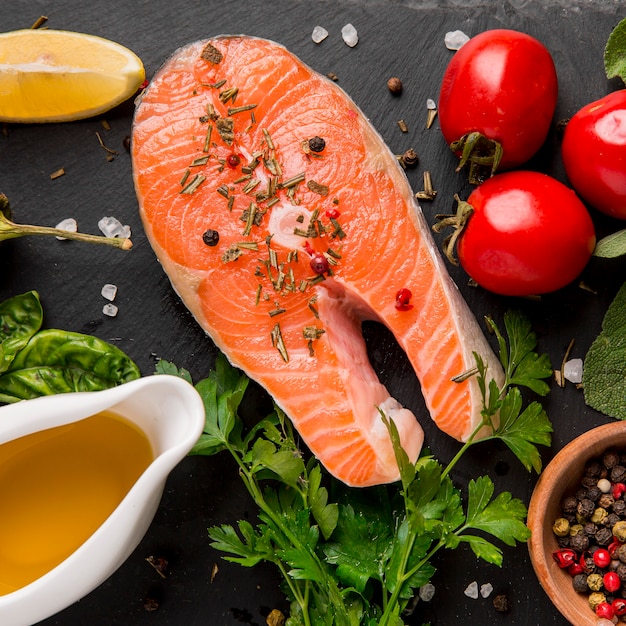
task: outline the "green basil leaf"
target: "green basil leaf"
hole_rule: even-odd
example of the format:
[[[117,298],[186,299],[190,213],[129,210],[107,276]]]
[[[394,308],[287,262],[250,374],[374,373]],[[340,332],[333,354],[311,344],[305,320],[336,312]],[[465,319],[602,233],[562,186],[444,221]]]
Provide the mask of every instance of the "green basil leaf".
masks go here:
[[[604,52],[604,65],[607,77],[610,78],[619,77],[626,82],[626,18],[620,21],[610,34]]]
[[[68,331],[52,329],[41,331],[34,335],[28,343],[14,358],[9,368],[0,378],[0,401],[11,402],[46,395],[76,391],[92,391],[110,388],[122,383],[139,378],[141,374],[137,366],[126,354],[116,347],[96,337]]]
[[[34,291],[30,291],[24,294],[13,297],[0,304],[0,374],[8,369],[15,356],[28,342],[33,335],[40,329],[43,319],[43,311],[38,294]]]

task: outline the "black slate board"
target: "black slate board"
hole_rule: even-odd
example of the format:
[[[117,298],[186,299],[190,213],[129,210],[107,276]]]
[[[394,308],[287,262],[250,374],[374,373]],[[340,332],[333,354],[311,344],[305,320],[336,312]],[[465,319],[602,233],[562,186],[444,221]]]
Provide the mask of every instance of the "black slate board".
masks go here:
[[[443,70],[452,53],[442,44],[446,31],[460,29],[471,35],[493,27],[517,28],[539,37],[553,53],[561,85],[556,120],[569,117],[582,105],[619,86],[604,79],[601,55],[607,36],[622,16],[617,2],[590,1],[460,0],[398,2],[273,0],[220,1],[114,0],[98,4],[76,0],[15,0],[2,6],[0,28],[6,31],[30,26],[40,14],[49,16],[48,27],[98,34],[130,47],[144,60],[148,78],[177,47],[208,36],[242,33],[269,38],[284,44],[320,73],[335,72],[340,84],[366,113],[396,154],[413,146],[420,155],[420,167],[407,173],[415,191],[421,189],[423,169],[431,170],[438,197],[423,207],[428,221],[452,208],[454,192],[466,196],[469,189],[462,176],[453,174],[454,161],[436,127],[425,130],[426,98],[436,99]],[[103,116],[112,128],[105,132],[100,118],[59,125],[9,125],[0,136],[0,190],[9,197],[16,222],[54,225],[64,217],[75,216],[82,230],[95,233],[101,216],[111,214],[132,227],[134,248],[128,253],[69,242],[32,238],[9,241],[0,245],[1,300],[34,288],[42,295],[46,326],[94,334],[119,346],[135,359],[145,376],[153,372],[156,358],[165,358],[189,369],[196,380],[208,373],[217,352],[175,295],[146,240],[137,213],[129,159],[122,142],[130,132],[133,104],[128,102]],[[87,623],[98,625],[261,624],[270,608],[285,608],[274,570],[263,566],[247,571],[223,561],[209,546],[206,527],[255,515],[241,488],[235,469],[225,456],[212,458],[187,458],[170,476],[159,512],[144,540],[120,570],[86,598],[43,623],[61,626]],[[503,569],[479,563],[468,549],[437,557],[436,596],[431,603],[419,603],[408,624],[565,625],[538,584],[523,546],[506,549]],[[572,356],[582,357],[599,330],[603,314],[624,278],[624,262],[592,262],[582,276],[597,294],[571,286],[538,302],[505,299],[467,287],[467,277],[456,267],[450,271],[479,319],[488,312],[498,319],[510,307],[523,308],[540,337],[540,347],[558,365],[571,339],[576,339]],[[422,417],[428,445],[444,463],[452,457],[459,446],[429,425],[416,379],[392,337],[377,325],[367,325],[364,331],[374,367],[393,395]],[[453,476],[460,487],[479,474],[490,473],[498,490],[507,490],[528,503],[535,481],[504,447],[487,444],[472,449]],[[545,464],[569,439],[609,419],[585,407],[581,392],[572,387],[554,388],[545,405],[555,427],[552,449],[543,451]],[[495,612],[491,598],[467,599],[462,590],[475,579],[509,595],[514,606],[507,616]],[[565,180],[554,132],[530,166]],[[100,287],[109,281],[118,285],[118,317],[103,316]],[[349,21],[357,28],[361,42],[352,50],[341,41],[340,30]],[[247,403],[252,417],[268,408],[268,399],[257,389]],[[165,580],[144,560],[147,556],[166,557],[171,565]],[[385,84],[391,75],[401,76],[406,89],[400,98],[390,97]],[[599,236],[621,228],[621,224],[593,214]],[[315,24],[323,25],[331,36],[318,46],[309,38]],[[118,154],[111,163],[97,141],[96,131]],[[144,599],[158,599],[158,611],[145,611]],[[53,181],[49,175],[62,166],[67,174]],[[401,133],[396,122],[404,118],[410,131]],[[213,563],[220,569],[212,581]]]

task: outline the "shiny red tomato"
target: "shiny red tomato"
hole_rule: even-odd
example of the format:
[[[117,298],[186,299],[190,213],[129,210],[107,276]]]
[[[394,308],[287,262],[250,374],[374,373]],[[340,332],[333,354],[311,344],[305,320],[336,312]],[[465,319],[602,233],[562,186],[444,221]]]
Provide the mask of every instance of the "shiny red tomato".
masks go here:
[[[600,211],[617,218],[626,219],[626,89],[622,89],[584,107],[573,116],[566,127],[562,145],[562,155],[566,173],[573,188],[592,206]]]
[[[512,30],[497,29],[484,32],[472,38],[454,54],[445,71],[439,96],[438,111],[441,129],[446,142],[460,156],[464,147],[474,151],[468,161],[497,158],[497,144],[501,146],[502,152],[499,169],[511,169],[528,161],[544,143],[555,111],[558,93],[558,81],[553,59],[545,46],[531,35]],[[473,148],[467,143],[476,137],[475,132],[484,137]]]
[[[571,189],[548,175],[529,171],[516,171],[496,175],[477,187],[470,195],[467,201],[473,210],[458,240],[457,251],[460,264],[477,283],[488,290],[502,295],[523,296],[552,292],[570,283],[580,274],[592,254],[596,240],[594,226],[585,206]]]

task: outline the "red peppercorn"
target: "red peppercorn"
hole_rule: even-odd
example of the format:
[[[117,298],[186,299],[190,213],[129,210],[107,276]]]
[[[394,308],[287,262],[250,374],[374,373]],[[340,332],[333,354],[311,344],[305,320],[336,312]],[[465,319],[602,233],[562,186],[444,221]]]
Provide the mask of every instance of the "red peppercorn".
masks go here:
[[[572,577],[582,573],[585,571],[583,565],[582,566],[579,562],[575,562],[566,568],[568,572]]]
[[[613,593],[619,589],[621,585],[621,581],[617,573],[613,571],[611,571],[604,574],[603,579],[603,583],[605,588],[608,592]]]
[[[612,607],[615,615],[620,616],[626,615],[626,600],[622,598],[615,598],[612,603]]]
[[[231,153],[226,159],[227,165],[232,168],[236,168],[240,164],[241,160],[241,157],[237,154],[235,153]]]
[[[327,258],[323,254],[319,253],[314,253],[310,261],[310,265],[313,271],[317,274],[321,275],[325,273],[329,270],[329,262]]]
[[[411,290],[405,288],[401,288],[396,294],[396,300],[395,307],[400,311],[407,311],[413,308],[413,305],[409,303],[412,296]]]
[[[612,493],[613,497],[617,500],[621,498],[626,492],[626,484],[621,482],[619,483],[615,483],[612,488]]]
[[[616,555],[617,550],[619,549],[622,544],[620,541],[614,538],[614,539],[607,547],[607,548],[612,559],[617,558]]]
[[[335,208],[330,208],[325,211],[325,215],[330,219],[336,219],[340,216],[340,212]]]
[[[614,615],[614,611],[612,605],[607,602],[602,602],[597,605],[595,610],[596,614],[599,618],[603,618],[605,619],[612,620]]]
[[[608,567],[611,561],[611,557],[609,551],[604,548],[600,548],[594,552],[593,557],[594,562],[597,567],[602,568]]]

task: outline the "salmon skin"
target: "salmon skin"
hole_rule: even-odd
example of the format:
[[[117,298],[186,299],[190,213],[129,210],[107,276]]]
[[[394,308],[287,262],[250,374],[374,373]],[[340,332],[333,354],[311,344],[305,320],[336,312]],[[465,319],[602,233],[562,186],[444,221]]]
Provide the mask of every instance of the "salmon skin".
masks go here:
[[[415,462],[423,445],[423,431],[413,413],[399,404],[379,381],[368,359],[361,329],[363,320],[376,320],[389,328],[411,361],[432,419],[443,431],[464,442],[481,422],[482,398],[474,375],[458,383],[451,380],[475,367],[474,351],[487,363],[492,377],[502,380],[500,366],[468,306],[448,274],[400,165],[365,116],[340,87],[311,69],[276,42],[246,36],[228,36],[193,43],[176,51],[157,73],[137,103],[132,134],[133,175],[145,232],[171,283],[197,321],[234,365],[263,386],[290,418],[306,444],[330,473],[350,486],[367,486],[397,481],[399,474],[388,432],[379,411],[395,421],[405,452]]]

